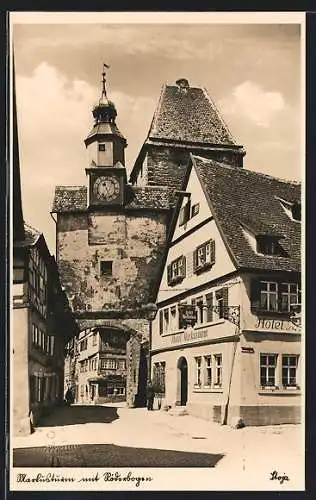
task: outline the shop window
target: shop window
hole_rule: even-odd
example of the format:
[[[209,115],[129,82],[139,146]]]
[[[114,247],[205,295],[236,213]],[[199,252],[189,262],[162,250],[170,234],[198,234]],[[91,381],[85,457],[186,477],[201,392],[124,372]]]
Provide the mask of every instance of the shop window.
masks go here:
[[[209,354],[209,356],[205,356],[205,385],[209,387],[211,387],[212,383],[212,358]]]
[[[200,387],[202,383],[202,372],[201,374],[202,368],[202,359],[199,355],[199,357],[195,357],[195,385]]]
[[[113,274],[113,268],[112,270],[113,265],[113,261],[101,261],[100,264],[100,273],[101,277],[111,277]]]
[[[193,253],[193,269],[195,273],[203,271],[209,268],[215,264],[215,240],[209,240],[196,248]]]
[[[222,385],[222,355],[220,354],[216,354],[218,355],[214,355],[215,374],[214,383],[214,387],[221,387]]]
[[[296,355],[289,355],[285,354],[287,355],[282,355],[282,385],[284,388],[291,387],[297,387],[297,376],[298,356]]]
[[[269,387],[276,387],[276,376],[277,358],[277,354],[260,354],[260,384],[262,388]]]
[[[186,272],[186,260],[184,256],[180,256],[180,257],[170,263],[167,267],[167,281],[169,286],[172,286],[181,281],[185,278]]]

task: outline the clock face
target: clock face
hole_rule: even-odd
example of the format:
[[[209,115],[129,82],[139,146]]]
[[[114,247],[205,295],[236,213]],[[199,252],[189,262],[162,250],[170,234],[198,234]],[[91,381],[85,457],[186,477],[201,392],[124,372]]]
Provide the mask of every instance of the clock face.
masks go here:
[[[120,193],[120,183],[118,179],[114,177],[101,176],[96,179],[93,187],[93,191],[97,198],[101,200],[112,201],[118,198]]]

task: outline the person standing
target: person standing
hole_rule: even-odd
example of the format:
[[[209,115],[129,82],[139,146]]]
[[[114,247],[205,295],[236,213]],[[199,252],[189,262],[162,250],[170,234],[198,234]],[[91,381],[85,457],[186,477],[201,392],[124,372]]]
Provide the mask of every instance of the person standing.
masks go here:
[[[154,401],[155,393],[154,387],[152,381],[149,381],[147,387],[147,407],[148,411],[152,411],[153,409],[153,405]]]

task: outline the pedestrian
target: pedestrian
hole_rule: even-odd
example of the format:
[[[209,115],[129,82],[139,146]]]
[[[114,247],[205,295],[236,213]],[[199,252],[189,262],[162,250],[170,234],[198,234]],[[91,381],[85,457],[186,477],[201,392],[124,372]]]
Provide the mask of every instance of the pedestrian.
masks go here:
[[[74,397],[73,392],[71,387],[68,387],[67,392],[66,390],[65,398],[67,406],[71,406],[71,403],[72,405],[74,401]]]
[[[148,411],[152,411],[153,409],[153,405],[154,401],[155,393],[154,387],[152,382],[151,379],[148,383],[147,388],[147,407]]]

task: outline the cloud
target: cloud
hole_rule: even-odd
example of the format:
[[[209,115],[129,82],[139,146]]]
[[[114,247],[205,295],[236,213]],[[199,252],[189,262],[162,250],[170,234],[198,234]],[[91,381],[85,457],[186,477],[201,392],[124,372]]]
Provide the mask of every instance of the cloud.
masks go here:
[[[250,81],[246,81],[235,87],[230,97],[222,101],[222,107],[224,112],[228,115],[237,115],[245,117],[260,127],[268,127],[276,115],[278,113],[286,109],[286,104],[282,94],[279,92],[266,91],[259,85]]]
[[[87,157],[84,140],[93,126],[92,108],[99,98],[100,90],[81,80],[70,81],[54,67],[44,62],[39,65],[30,77],[17,76],[17,104],[23,207],[25,220],[45,234],[49,231],[49,242],[53,242],[50,214],[55,185],[80,185],[86,183],[85,168],[87,164]],[[115,102],[118,112],[118,126],[127,139],[133,139],[133,147],[127,148],[127,158],[132,162],[145,138],[156,102],[149,98],[132,96],[122,92],[112,92],[109,97]]]

